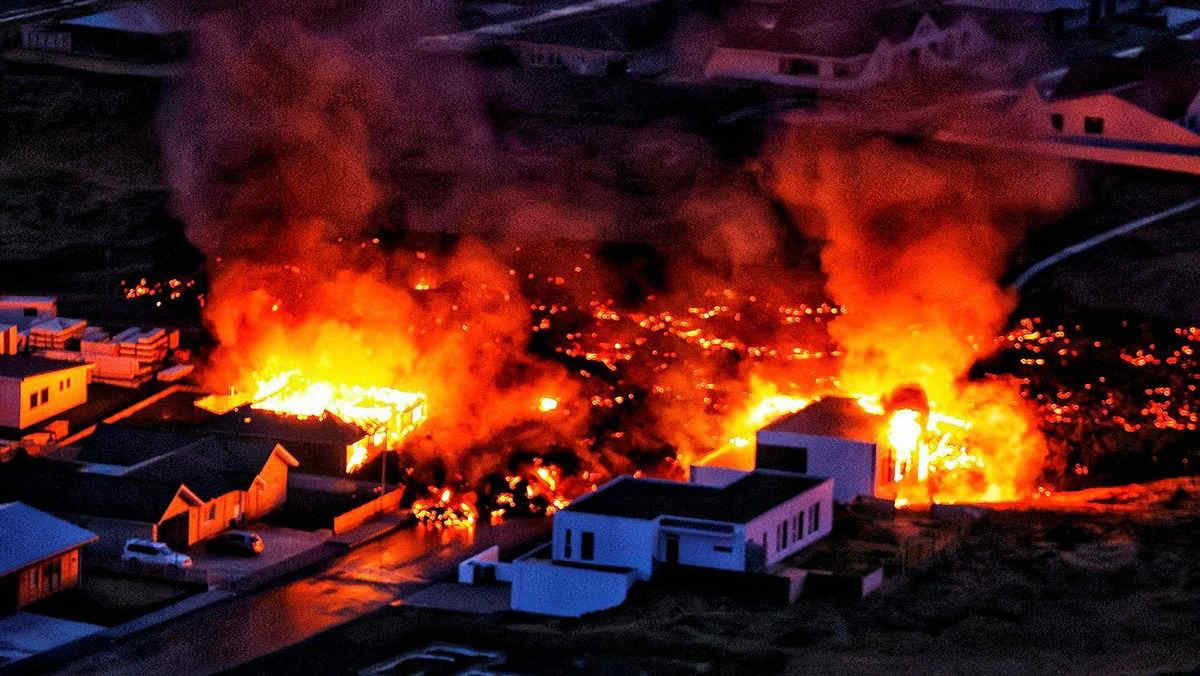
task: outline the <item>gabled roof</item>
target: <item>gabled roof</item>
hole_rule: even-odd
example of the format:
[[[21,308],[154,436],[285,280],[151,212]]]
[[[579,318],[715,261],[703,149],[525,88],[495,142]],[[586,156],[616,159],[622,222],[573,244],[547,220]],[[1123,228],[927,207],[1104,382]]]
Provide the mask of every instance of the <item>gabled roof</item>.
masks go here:
[[[119,7],[99,13],[63,21],[64,25],[86,27],[130,33],[161,35],[186,31],[188,27],[182,18],[155,5],[145,4],[133,4]]]
[[[123,476],[81,472],[78,464],[35,458],[27,458],[10,461],[0,473],[0,488],[6,494],[43,510],[153,523],[159,522],[176,496],[181,496],[191,504],[199,504],[199,499],[183,485]]]
[[[776,506],[825,482],[827,479],[782,472],[753,471],[723,487],[652,479],[637,479],[626,476],[616,479],[595,492],[578,499],[567,507],[566,511],[639,519],[655,519],[661,516],[673,516],[708,520],[727,523],[746,523]]]
[[[200,437],[194,434],[165,432],[118,425],[99,424],[93,433],[81,442],[82,450],[76,457],[78,461],[123,466],[130,466],[167,453],[196,442]]]
[[[25,355],[0,355],[0,377],[15,378],[25,378],[37,375],[81,367],[87,367],[91,365],[84,363],[50,359]]]
[[[910,39],[922,19],[928,15],[937,27],[947,27],[962,15],[961,11],[948,7],[921,9],[906,7],[880,11],[861,5],[853,11],[848,10],[837,16],[811,15],[811,6],[783,5],[761,3],[746,6],[736,13],[720,46],[784,53],[843,58],[872,54],[883,39],[898,44]]]
[[[27,566],[96,541],[99,536],[89,531],[20,502],[9,502],[0,506],[0,578]]]
[[[883,421],[882,417],[865,412],[855,399],[844,397],[827,397],[817,401],[801,410],[777,420],[758,432],[777,432],[814,436],[833,437],[869,443],[874,443],[878,436],[878,430]]]

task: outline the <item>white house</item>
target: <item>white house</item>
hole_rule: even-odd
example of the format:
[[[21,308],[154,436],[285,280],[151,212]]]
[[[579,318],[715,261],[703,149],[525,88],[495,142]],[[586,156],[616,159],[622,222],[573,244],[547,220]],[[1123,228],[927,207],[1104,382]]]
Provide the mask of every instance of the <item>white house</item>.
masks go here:
[[[574,616],[620,605],[634,581],[651,579],[657,566],[676,565],[742,572],[768,572],[800,550],[832,531],[834,481],[830,479],[804,476],[795,473],[761,469],[750,472],[727,470],[705,475],[709,481],[688,483],[623,476],[580,498],[554,516],[552,540],[548,559],[527,558],[510,563],[498,562],[494,549],[460,564],[460,581],[498,580],[512,583],[512,609],[542,614]]]
[[[759,430],[756,435],[756,467],[829,477],[834,480],[834,499],[841,504],[860,496],[875,496],[879,478],[888,476],[886,465],[888,459],[886,453],[878,453],[877,441],[884,417],[866,412],[855,399],[842,397],[826,397]],[[692,467],[693,472],[707,468]]]
[[[830,91],[864,90],[924,71],[949,71],[990,50],[994,42],[976,20],[967,14],[940,10],[895,16],[864,17],[861,21],[814,20],[806,16],[792,16],[790,4],[748,4],[744,18],[735,22],[720,45],[713,50],[704,69],[706,77],[716,79],[750,80]]]
[[[84,363],[67,362],[24,355],[0,355],[0,427],[23,430],[56,415],[86,402],[89,375],[92,365]]]

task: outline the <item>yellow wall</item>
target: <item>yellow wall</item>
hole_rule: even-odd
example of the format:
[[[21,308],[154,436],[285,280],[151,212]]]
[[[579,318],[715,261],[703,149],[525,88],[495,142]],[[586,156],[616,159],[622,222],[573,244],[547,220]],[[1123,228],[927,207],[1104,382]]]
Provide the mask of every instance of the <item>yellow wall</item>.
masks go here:
[[[11,387],[16,379],[8,379],[9,387],[5,388],[7,395],[3,403],[4,411],[0,412],[0,424],[11,426],[14,421],[18,429],[25,429],[86,402],[90,365],[82,364],[80,366],[19,379],[19,389]],[[37,406],[31,406],[30,396],[37,396]],[[46,403],[42,403],[41,395],[44,390],[46,394]],[[17,401],[12,400],[13,390],[17,390]],[[18,416],[11,416],[14,408],[18,412]]]

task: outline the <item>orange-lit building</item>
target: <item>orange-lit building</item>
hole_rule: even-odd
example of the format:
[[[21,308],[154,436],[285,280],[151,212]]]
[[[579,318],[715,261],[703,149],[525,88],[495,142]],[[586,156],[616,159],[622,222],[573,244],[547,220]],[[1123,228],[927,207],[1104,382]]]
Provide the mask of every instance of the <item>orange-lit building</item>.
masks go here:
[[[80,549],[98,539],[96,534],[63,520],[19,502],[0,504],[0,612],[16,610],[63,590],[78,586],[80,578]]]

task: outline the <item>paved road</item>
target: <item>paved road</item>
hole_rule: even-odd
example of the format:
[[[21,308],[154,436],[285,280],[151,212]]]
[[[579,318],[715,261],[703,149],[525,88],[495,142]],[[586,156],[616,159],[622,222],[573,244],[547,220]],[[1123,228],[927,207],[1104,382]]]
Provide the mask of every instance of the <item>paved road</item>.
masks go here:
[[[480,528],[474,533],[404,529],[354,550],[336,560],[316,574],[206,608],[64,666],[61,673],[86,674],[205,674],[227,669],[298,642],[324,630],[356,618],[427,586],[429,582],[453,572],[460,559],[495,543],[507,548],[545,532],[546,522],[517,521],[495,528]]]

